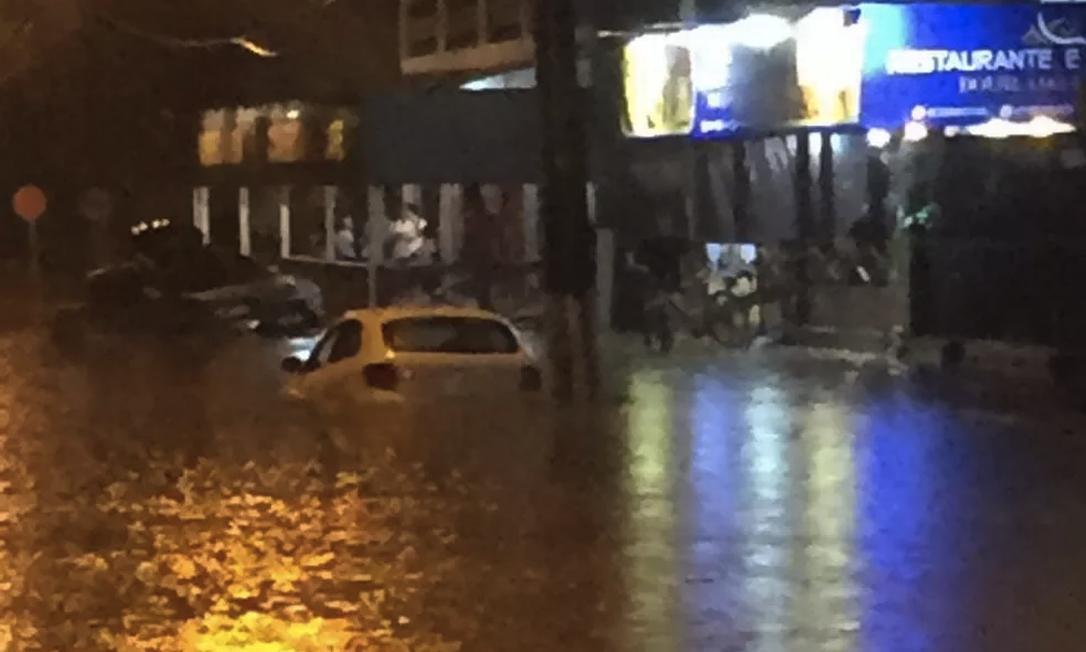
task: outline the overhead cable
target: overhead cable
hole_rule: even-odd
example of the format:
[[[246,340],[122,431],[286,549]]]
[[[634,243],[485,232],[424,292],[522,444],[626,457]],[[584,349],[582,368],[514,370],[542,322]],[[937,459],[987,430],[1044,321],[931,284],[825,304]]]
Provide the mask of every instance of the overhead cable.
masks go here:
[[[239,47],[258,57],[267,58],[278,57],[279,53],[255,42],[244,35],[214,38],[185,38],[154,33],[127,22],[108,16],[97,13],[93,16],[117,31],[146,40],[157,43],[162,46],[180,49],[215,49],[225,47]]]

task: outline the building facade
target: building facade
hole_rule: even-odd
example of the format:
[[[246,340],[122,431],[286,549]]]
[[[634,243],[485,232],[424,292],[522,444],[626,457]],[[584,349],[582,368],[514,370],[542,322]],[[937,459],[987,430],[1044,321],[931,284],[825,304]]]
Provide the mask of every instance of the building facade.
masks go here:
[[[534,58],[533,43],[531,35],[534,5],[530,0],[399,0],[400,67],[405,75],[464,73],[485,73],[530,65]]]
[[[1073,142],[1053,137],[1075,129],[1086,11],[1076,4],[897,3],[779,7],[761,14],[718,2],[656,3],[647,2],[594,3],[591,39],[582,34],[583,83],[591,105],[592,171],[600,223],[636,236],[664,213],[693,239],[712,242],[817,243],[821,254],[835,250],[831,243],[850,238],[858,221],[874,218],[892,233],[899,220],[941,203],[961,206],[961,196],[946,182],[962,159],[948,154],[978,139],[1011,139],[1000,155],[1019,161],[1076,161],[1080,155],[1068,150],[1055,158],[1034,155],[1031,140],[1061,150]],[[429,70],[474,74],[462,89],[487,94],[530,92],[534,85],[529,44],[521,30],[517,48],[487,60],[481,53],[494,51],[481,38],[469,39],[431,54]],[[975,302],[978,292],[940,286],[940,311]],[[1008,246],[999,228],[973,215],[971,232],[997,248]],[[952,330],[978,332],[989,326],[957,318],[940,320]],[[962,277],[945,255],[938,277]],[[411,26],[417,36],[444,24],[440,20]],[[977,259],[968,272],[1004,273]],[[410,57],[400,52],[407,71]]]

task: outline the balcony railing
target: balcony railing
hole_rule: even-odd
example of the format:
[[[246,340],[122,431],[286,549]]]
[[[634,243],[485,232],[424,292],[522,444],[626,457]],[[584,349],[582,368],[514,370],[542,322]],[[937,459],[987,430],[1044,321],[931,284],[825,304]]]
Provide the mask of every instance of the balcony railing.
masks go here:
[[[532,0],[400,0],[400,55],[403,74],[425,74],[490,70],[522,66],[531,62],[533,55],[531,34]]]

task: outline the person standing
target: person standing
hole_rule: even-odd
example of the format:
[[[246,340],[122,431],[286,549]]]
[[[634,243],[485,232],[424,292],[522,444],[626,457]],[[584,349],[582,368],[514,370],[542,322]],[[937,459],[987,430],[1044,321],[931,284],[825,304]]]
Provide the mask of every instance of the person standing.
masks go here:
[[[493,310],[492,292],[497,261],[496,224],[497,217],[491,213],[482,194],[482,187],[475,182],[464,187],[463,194],[463,219],[465,234],[462,256],[469,269],[473,297],[481,309]]]
[[[636,272],[635,281],[640,287],[642,300],[642,331],[646,347],[658,347],[661,352],[669,352],[674,342],[674,334],[670,324],[669,307],[671,297],[681,290],[682,260],[688,248],[686,240],[673,234],[672,221],[665,218],[659,221],[657,232],[641,241],[628,256],[628,266]]]
[[[358,245],[358,239],[355,233],[353,218],[349,215],[341,217],[339,225],[334,235],[334,247],[335,255],[338,260],[357,260],[360,256],[360,249]]]

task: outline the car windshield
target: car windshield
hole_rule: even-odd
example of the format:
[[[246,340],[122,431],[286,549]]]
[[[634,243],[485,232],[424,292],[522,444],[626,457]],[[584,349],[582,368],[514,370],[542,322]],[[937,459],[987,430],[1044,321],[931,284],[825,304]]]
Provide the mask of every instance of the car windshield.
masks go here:
[[[430,316],[397,319],[386,323],[381,329],[385,343],[390,349],[397,352],[475,354],[510,354],[519,351],[519,343],[509,327],[497,320],[475,317],[447,317]]]

